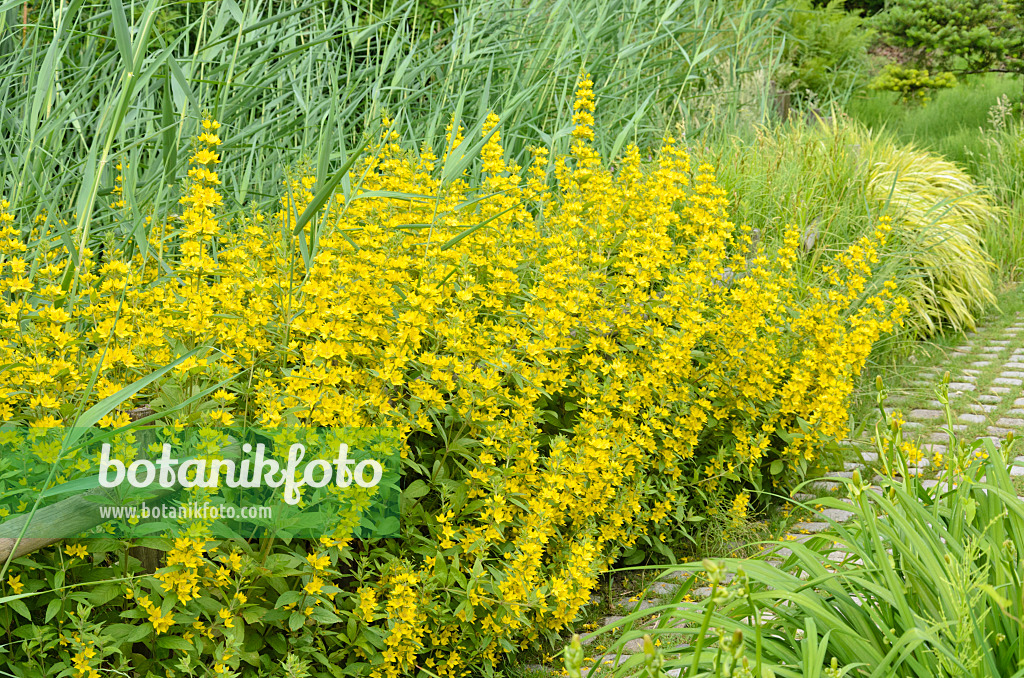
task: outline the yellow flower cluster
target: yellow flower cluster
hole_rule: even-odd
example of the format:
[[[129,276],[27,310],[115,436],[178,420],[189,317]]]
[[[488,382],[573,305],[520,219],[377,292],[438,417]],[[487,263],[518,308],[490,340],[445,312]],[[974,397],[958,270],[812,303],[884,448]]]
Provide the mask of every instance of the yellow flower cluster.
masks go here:
[[[330,545],[381,577],[355,585],[314,554],[284,611],[349,615],[382,654],[374,674],[397,677],[418,664],[441,676],[461,676],[574,620],[605,568],[618,555],[678,531],[676,506],[701,507],[700,496],[747,511],[746,487],[774,460],[798,475],[823,442],[846,433],[848,396],[875,339],[892,328],[906,308],[889,285],[869,289],[871,267],[889,226],[847,251],[808,307],[797,303],[795,265],[799,232],[792,227],[775,257],[752,249],[749,229],[728,222],[726,197],[709,165],[692,170],[684,146],[669,137],[650,168],[630,146],[613,174],[594,151],[593,82],[584,74],[577,89],[571,154],[548,163],[548,149],[536,148],[528,170],[506,162],[495,115],[485,120],[482,182],[473,188],[467,175],[441,183],[432,152],[404,153],[393,130],[351,171],[352,193],[337,195],[297,234],[297,218],[311,202],[316,179],[305,174],[287,182],[279,213],[220,217],[217,122],[204,121],[178,220],[151,228],[149,249],[159,260],[85,254],[75,288],[61,305],[64,263],[59,245],[29,262],[6,202],[0,216],[0,362],[11,367],[0,374],[0,417],[44,426],[63,424],[66,404],[81,400],[93,371],[99,374],[93,402],[202,345],[216,350],[186,361],[136,398],[141,403],[226,387],[203,406],[175,416],[169,424],[223,425],[238,420],[263,426],[388,426],[400,430],[405,474],[430,488],[403,517],[408,536],[396,557],[353,553],[345,541]],[[157,578],[185,610],[206,594],[223,606],[212,620],[231,630],[240,601],[224,590],[243,583],[231,567],[216,569],[200,541],[180,540]],[[366,657],[366,648],[329,637],[335,662]],[[139,601],[158,633],[171,631],[175,621],[155,604]],[[461,129],[448,126],[449,147],[460,151]],[[110,416],[103,425],[125,423],[124,414]],[[348,607],[330,603],[340,590]]]

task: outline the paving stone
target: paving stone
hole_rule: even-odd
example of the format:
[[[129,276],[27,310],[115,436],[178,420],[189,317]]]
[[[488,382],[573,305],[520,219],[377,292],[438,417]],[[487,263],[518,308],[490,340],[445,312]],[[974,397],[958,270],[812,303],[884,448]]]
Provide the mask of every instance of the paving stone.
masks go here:
[[[623,656],[643,653],[644,642],[642,637],[638,638],[634,638],[625,642],[622,647],[621,651]]]
[[[976,389],[976,385],[972,383],[964,382],[950,382],[948,386],[950,391],[973,391]]]
[[[1002,402],[1002,397],[995,395],[983,394],[976,397],[980,402],[989,403],[998,403]]]
[[[852,512],[840,509],[832,508],[825,508],[820,511],[821,514],[834,521],[839,522],[844,522],[850,519],[854,515]]]
[[[831,527],[830,523],[824,522],[800,522],[793,524],[792,529],[796,531],[805,530],[811,533],[818,533],[827,530]]]
[[[879,457],[877,453],[869,452],[863,452],[861,455],[865,462],[871,463],[873,462],[877,462]]]
[[[678,584],[671,583],[658,581],[660,582],[655,582],[647,589],[651,594],[658,595],[670,595],[679,589]]]
[[[815,481],[809,486],[813,489],[824,491],[835,491],[840,488],[840,484],[836,482],[830,481]]]
[[[1005,346],[1011,344],[1012,342],[1008,340],[999,340],[991,339],[990,341],[989,339],[989,344],[1000,345]]]
[[[970,363],[972,367],[988,367],[993,363],[990,361],[981,360],[983,361],[977,361]]]
[[[927,439],[933,443],[947,443],[949,439],[948,433],[944,432],[934,432],[930,433]]]
[[[913,409],[907,415],[912,418],[931,420],[932,419],[939,419],[943,417],[944,413],[938,410],[930,409]]]
[[[956,432],[962,432],[968,430],[968,425],[964,424],[953,424],[951,428]]]
[[[833,477],[852,478],[853,473],[851,469],[851,471],[835,471],[829,472],[829,476]]]
[[[968,351],[972,350],[973,346],[969,344],[965,344],[965,345],[956,346],[954,350],[961,351]]]
[[[981,373],[980,370],[970,369],[966,369],[962,370],[962,372],[967,375],[978,375]]]
[[[929,444],[921,445],[921,449],[931,454],[941,453],[942,454],[946,454],[947,450],[947,446],[943,444],[933,443]]]
[[[993,379],[991,383],[1005,385],[1020,386],[1024,385],[1024,379],[1018,378],[998,377]]]
[[[987,346],[983,348],[983,352],[990,353],[997,353],[1006,350],[1006,346]]]
[[[1003,427],[1020,428],[1024,427],[1024,419],[1018,418],[1012,418],[1004,417],[999,419],[996,423],[999,426]]]
[[[1018,398],[1013,401],[1013,405],[1016,407],[1024,407],[1024,397],[1019,397],[1021,398]]]
[[[595,659],[595,663],[597,664],[617,667],[625,663],[633,656],[629,654],[623,654],[619,655],[615,654],[607,654]],[[557,673],[562,674],[559,670]]]
[[[990,404],[971,403],[967,406],[974,411],[979,412],[983,412],[988,413],[996,410],[998,406]]]
[[[816,495],[805,493],[796,493],[792,498],[798,502],[805,503],[812,500],[817,498]]]
[[[844,462],[844,471],[862,470],[866,467],[862,464],[850,462]]]
[[[1016,379],[1024,378],[1024,372],[1014,371],[1005,371],[1000,374],[1000,377],[1009,378],[1018,378]]]
[[[628,598],[623,598],[617,601],[617,605],[626,609],[631,613],[648,609],[657,605],[656,603],[647,600],[639,601],[632,601]]]
[[[977,356],[983,360],[989,361],[993,361],[1001,359],[1001,355],[995,354],[984,353]]]
[[[1024,415],[1024,409],[1020,408],[1016,408],[1005,411],[1007,415],[1020,416]]]
[[[1012,429],[995,426],[990,426],[985,430],[994,436],[1005,437],[1009,433],[1014,432]]]
[[[987,418],[981,415],[964,413],[959,415],[958,420],[976,424],[980,423],[984,423]]]
[[[1004,364],[1004,369],[1019,370],[1024,370],[1024,362],[1015,361],[1011,361]]]
[[[990,386],[988,390],[992,393],[1001,394],[1005,395],[1011,393],[1014,389],[1004,386]]]
[[[1024,476],[1024,457],[1017,457],[1014,465],[1010,469],[1010,475],[1015,477],[1019,477]]]

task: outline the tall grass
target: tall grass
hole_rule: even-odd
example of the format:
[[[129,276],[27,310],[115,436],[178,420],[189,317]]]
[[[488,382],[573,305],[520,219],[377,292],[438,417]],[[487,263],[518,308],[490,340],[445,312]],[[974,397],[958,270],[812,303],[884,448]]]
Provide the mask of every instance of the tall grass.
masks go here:
[[[945,325],[956,330],[972,329],[979,315],[994,302],[991,277],[992,260],[981,245],[980,231],[1005,227],[1002,214],[980,188],[958,168],[939,157],[895,143],[889,134],[872,132],[860,124],[839,121],[816,125],[793,124],[759,129],[750,136],[715,141],[702,147],[697,155],[717,165],[722,183],[733,197],[732,218],[762,229],[768,242],[779,243],[784,224],[795,223],[803,230],[801,268],[808,288],[822,275],[822,264],[832,264],[836,253],[870,232],[884,214],[892,217],[896,228],[890,249],[882,255],[887,274],[900,282],[902,291],[910,300],[909,332],[877,350],[879,360],[898,355],[912,337],[932,335]]]
[[[395,3],[375,14],[369,3],[255,0],[196,4],[183,2],[134,4],[47,0],[34,8],[22,26],[19,2],[0,5],[0,32],[7,53],[0,66],[0,108],[4,133],[0,137],[0,190],[16,210],[60,216],[72,204],[77,215],[71,224],[47,218],[30,239],[37,245],[48,234],[80,249],[105,237],[119,244],[144,243],[148,216],[159,220],[174,212],[178,193],[174,182],[189,155],[188,141],[203,110],[225,123],[223,155],[233,159],[222,177],[228,210],[241,210],[249,201],[266,201],[284,178],[282,170],[304,156],[322,180],[337,169],[386,112],[413,138],[440,153],[450,110],[472,131],[491,109],[503,116],[503,140],[510,156],[524,166],[529,156],[526,142],[542,130],[558,130],[543,140],[558,150],[567,149],[571,127],[571,90],[582,65],[596,76],[600,124],[620,131],[598,149],[613,157],[631,141],[652,145],[704,95],[726,99],[752,71],[770,69],[778,59],[775,0],[660,0],[591,0],[582,3],[565,0],[475,0],[456,6],[450,25],[418,26],[415,2]],[[134,221],[118,226],[97,216],[113,186],[118,162]]]
[[[989,191],[1006,210],[1005,219],[986,223],[981,234],[1004,279],[1019,281],[1024,273],[1024,163],[1022,135],[1024,122],[1009,104],[1019,97],[1019,82],[991,74],[934,94],[934,101],[923,107],[898,104],[894,93],[880,92],[869,93],[852,101],[848,107],[850,115],[876,129],[884,129],[902,143],[911,143],[940,155],[962,167]]]
[[[850,101],[847,110],[851,117],[873,128],[885,127],[899,142],[910,143],[937,153],[958,164],[967,165],[971,154],[984,151],[984,136],[979,130],[990,129],[988,117],[990,110],[1001,96],[1015,97],[1019,95],[1019,84],[1011,79],[990,74],[961,84],[953,88],[935,92],[932,101],[922,107],[898,103],[898,94],[891,92],[865,92]]]

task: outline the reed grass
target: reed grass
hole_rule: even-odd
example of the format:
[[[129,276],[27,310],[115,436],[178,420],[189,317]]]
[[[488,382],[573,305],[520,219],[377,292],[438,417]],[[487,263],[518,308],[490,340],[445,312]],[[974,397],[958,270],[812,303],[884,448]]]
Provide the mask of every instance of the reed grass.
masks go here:
[[[0,35],[7,55],[0,65],[0,107],[4,131],[0,138],[0,190],[16,210],[62,216],[72,204],[77,216],[71,224],[47,217],[38,234],[56,236],[80,249],[102,237],[144,243],[148,216],[160,220],[176,210],[177,185],[198,120],[205,111],[225,124],[225,200],[229,211],[241,210],[251,201],[266,203],[284,178],[283,170],[305,156],[322,178],[332,175],[387,111],[406,135],[440,153],[450,110],[470,129],[494,109],[503,119],[503,139],[509,156],[524,166],[529,159],[528,142],[541,130],[557,130],[542,139],[556,151],[567,150],[571,125],[571,91],[581,66],[594,73],[602,125],[620,131],[598,149],[613,157],[630,141],[651,147],[702,99],[714,95],[726,102],[750,72],[772,68],[778,57],[775,0],[736,0],[727,4],[702,0],[591,0],[582,4],[565,0],[475,0],[456,6],[450,25],[419,26],[414,2],[388,3],[383,11],[359,2],[282,2],[273,0],[209,3],[138,3],[49,0],[34,8],[23,25],[15,1],[0,6]],[[97,214],[112,190],[118,162],[134,222],[117,228]]]

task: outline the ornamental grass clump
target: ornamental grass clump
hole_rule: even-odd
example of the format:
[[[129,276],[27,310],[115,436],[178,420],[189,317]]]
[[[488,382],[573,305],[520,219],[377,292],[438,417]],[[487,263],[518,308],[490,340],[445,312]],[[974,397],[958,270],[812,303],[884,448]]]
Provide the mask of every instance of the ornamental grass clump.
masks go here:
[[[851,121],[838,118],[812,127],[801,124],[759,129],[751,142],[737,138],[704,151],[701,157],[718,156],[723,183],[736,195],[732,215],[761,229],[770,243],[781,243],[787,222],[800,224],[800,279],[812,287],[823,265],[831,263],[836,254],[875,229],[878,213],[892,218],[893,232],[883,256],[887,275],[896,280],[910,307],[906,320],[909,335],[930,336],[944,328],[962,331],[973,329],[979,317],[995,304],[993,273],[996,268],[990,250],[1000,247],[1007,237],[985,239],[984,235],[1013,231],[1005,211],[987,191],[956,165],[933,154],[896,143],[887,133],[877,133]]]
[[[650,166],[632,145],[611,172],[594,149],[595,107],[591,80],[584,73],[576,90],[572,151],[556,158],[539,145],[526,169],[505,159],[499,118],[491,114],[469,138],[458,124],[449,127],[443,156],[403,149],[391,119],[368,152],[338,173],[340,191],[303,171],[285,184],[276,214],[253,210],[225,217],[218,168],[219,123],[204,120],[178,215],[152,222],[144,248],[85,250],[76,268],[61,241],[25,260],[26,209],[4,206],[0,356],[4,419],[39,426],[70,424],[69,403],[129,394],[101,425],[126,426],[128,409],[146,403],[162,424],[202,426],[388,426],[400,431],[403,470],[402,539],[378,543],[339,536],[312,545],[184,540],[168,545],[167,569],[136,581],[129,593],[108,596],[90,617],[175,637],[135,660],[137,670],[164,669],[172,653],[254,675],[296,651],[319,667],[342,666],[351,675],[396,676],[421,670],[451,677],[492,670],[507,653],[557,635],[589,601],[600,574],[619,558],[664,554],[692,539],[702,514],[737,504],[737,496],[794,484],[832,440],[847,434],[847,400],[875,340],[896,327],[907,307],[891,282],[872,281],[877,255],[891,228],[886,220],[839,255],[805,305],[794,297],[798,231],[790,228],[774,257],[752,247],[750,231],[727,220],[727,200],[709,164],[693,168],[682,145],[668,137]],[[125,386],[176,360],[175,368],[135,393]],[[0,610],[0,629],[34,622],[14,608]],[[464,169],[473,144],[481,144],[479,183]],[[26,599],[28,615],[51,604],[52,593]],[[23,582],[41,574],[15,563]],[[70,289],[60,287],[66,269],[77,272]],[[56,644],[47,649],[56,662],[69,651]]]
[[[921,275],[907,279],[902,290],[912,307],[911,324],[923,335],[931,335],[944,325],[958,331],[973,330],[979,317],[996,303],[992,275],[996,265],[981,235],[1006,218],[1004,210],[958,166],[935,155],[910,147],[900,147],[885,139],[876,139],[869,152],[868,195],[878,201],[885,201],[895,213],[909,247],[914,265]]]

